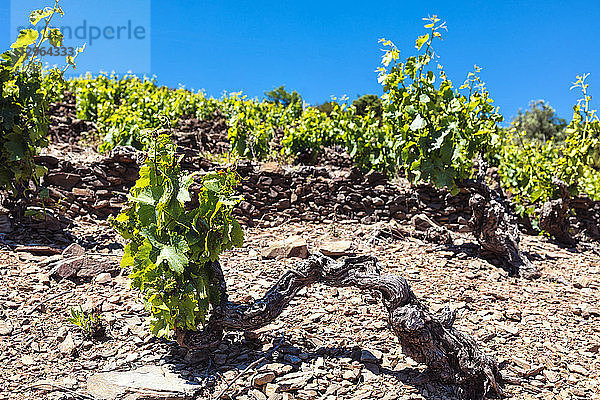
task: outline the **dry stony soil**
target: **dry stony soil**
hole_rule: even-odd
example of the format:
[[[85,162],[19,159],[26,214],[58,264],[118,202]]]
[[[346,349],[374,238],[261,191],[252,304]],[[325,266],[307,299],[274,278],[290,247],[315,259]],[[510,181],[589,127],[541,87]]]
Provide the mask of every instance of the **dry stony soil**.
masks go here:
[[[455,399],[453,388],[432,381],[425,368],[404,356],[393,333],[388,329],[385,313],[378,299],[356,290],[315,286],[304,289],[275,322],[255,332],[229,332],[216,350],[191,352],[180,348],[173,342],[152,337],[147,329],[146,314],[139,294],[129,287],[126,271],[120,271],[118,265],[123,243],[103,220],[84,215],[74,219],[56,249],[37,246],[22,235],[19,242],[1,236],[0,247],[0,399],[94,399],[93,376],[116,371],[133,371],[140,367],[157,368],[172,379],[174,387],[184,381],[190,398],[269,399]],[[457,234],[452,246],[423,241],[409,234],[389,238],[381,235],[390,223],[364,224],[356,220],[331,221],[324,217],[320,222],[290,222],[271,227],[248,227],[244,247],[225,253],[222,260],[232,300],[245,301],[262,296],[286,269],[293,268],[298,258],[264,259],[265,248],[292,235],[304,238],[311,253],[321,250],[324,242],[351,242],[348,253],[376,255],[388,272],[406,277],[417,296],[436,311],[446,305],[459,310],[455,326],[474,337],[500,364],[503,374],[510,378],[505,390],[516,399],[600,399],[600,254],[593,243],[574,249],[560,247],[543,237],[523,236],[522,247],[542,273],[542,278],[532,281],[513,277],[477,256],[475,241],[468,233]],[[75,279],[55,279],[50,271],[70,254],[60,254],[69,239],[89,238],[84,258],[95,265],[91,274]],[[84,311],[98,310],[107,332],[100,338],[87,338],[80,329],[67,321],[70,309],[81,307]],[[145,398],[184,398],[176,394],[162,394]]]

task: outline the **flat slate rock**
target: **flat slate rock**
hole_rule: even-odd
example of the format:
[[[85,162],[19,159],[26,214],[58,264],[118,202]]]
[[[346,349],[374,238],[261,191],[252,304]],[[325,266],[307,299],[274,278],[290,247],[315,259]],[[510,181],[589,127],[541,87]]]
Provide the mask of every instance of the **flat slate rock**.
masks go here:
[[[164,368],[157,366],[144,366],[133,371],[121,372],[110,372],[91,375],[87,381],[87,392],[97,399],[108,400],[126,399],[131,400],[175,400],[192,398],[202,387],[198,384],[191,382]]]
[[[351,250],[352,245],[352,241],[348,240],[332,240],[322,243],[319,249],[322,254],[326,256],[337,257],[354,254]]]
[[[298,257],[304,259],[308,257],[308,249],[306,240],[300,236],[292,236],[286,239],[280,240],[273,243],[267,248],[263,250],[262,255],[265,259],[285,258]]]
[[[61,250],[53,247],[47,246],[38,246],[34,245],[32,246],[20,246],[16,247],[14,251],[20,253],[29,253],[35,255],[44,255],[49,256],[59,254],[61,253]]]
[[[49,273],[50,276],[58,277],[64,279],[74,279],[76,278],[86,280],[98,277],[104,273],[118,273],[120,268],[117,263],[111,262],[112,260],[107,261],[106,256],[94,255],[82,255],[78,256],[73,256],[59,261]]]

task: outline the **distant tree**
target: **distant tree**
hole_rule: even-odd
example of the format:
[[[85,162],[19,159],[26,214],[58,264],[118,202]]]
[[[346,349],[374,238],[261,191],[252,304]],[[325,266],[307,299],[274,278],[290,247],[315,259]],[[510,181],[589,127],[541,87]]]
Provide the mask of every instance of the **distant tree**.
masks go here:
[[[290,105],[302,104],[302,98],[298,92],[294,91],[290,92],[286,91],[284,85],[282,85],[270,91],[265,91],[266,101],[273,103],[280,104],[285,107],[287,107]]]
[[[334,109],[336,104],[337,103],[333,101],[329,101],[315,106],[315,108],[328,115],[329,116]]]
[[[545,142],[550,139],[562,142],[565,138],[565,129],[567,125],[566,120],[560,118],[556,115],[555,111],[548,103],[543,100],[531,101],[529,105],[529,109],[524,112],[520,109],[517,116],[512,122],[512,126],[521,131],[525,132],[528,138],[537,140],[541,142]]]
[[[372,94],[367,94],[360,97],[353,101],[353,105],[356,109],[358,115],[364,115],[373,110],[377,116],[382,116],[382,102],[380,97],[376,95]]]

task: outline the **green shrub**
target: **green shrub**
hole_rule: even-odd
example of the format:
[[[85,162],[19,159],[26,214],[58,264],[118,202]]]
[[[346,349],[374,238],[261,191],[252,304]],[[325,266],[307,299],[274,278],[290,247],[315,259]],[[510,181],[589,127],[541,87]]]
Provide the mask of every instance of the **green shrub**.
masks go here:
[[[38,56],[42,43],[48,41],[52,47],[62,47],[63,36],[59,29],[53,28],[50,23],[55,14],[64,15],[57,0],[53,7],[31,11],[30,21],[34,26],[41,22],[45,25],[41,33],[34,29],[22,29],[15,43],[11,44],[11,49],[1,54],[0,63],[0,187],[14,191],[20,198],[29,187],[30,182],[37,183],[46,171],[44,167],[35,164],[34,157],[40,150],[48,145],[47,135],[49,122],[47,114],[49,95],[54,87],[61,85],[63,71],[56,69],[46,72],[46,83],[44,83],[44,73],[41,61]],[[74,65],[74,57],[67,57],[67,66]]]
[[[147,143],[142,132],[163,127],[165,121],[174,126],[182,116],[194,117],[202,119],[211,119],[215,117],[219,106],[218,100],[208,98],[201,92],[195,93],[182,88],[172,89],[162,86],[158,86],[155,79],[141,78],[130,74],[120,77],[118,75],[102,73],[94,77],[90,74],[68,81],[67,89],[75,94],[77,114],[78,118],[96,122],[103,141],[99,148],[100,152],[107,152],[120,145],[130,145],[142,150],[146,149]]]
[[[573,118],[565,130],[566,138],[564,142],[557,141],[551,138],[543,142],[532,138],[525,132],[512,129],[511,134],[502,140],[497,148],[498,171],[504,187],[512,194],[518,213],[533,216],[535,222],[537,218],[536,211],[544,202],[559,197],[559,192],[552,182],[552,178],[556,177],[567,184],[572,195],[586,194],[593,199],[600,199],[600,124],[595,110],[591,108],[590,102],[591,98],[587,92],[588,84],[584,83],[587,75],[579,76],[573,87],[582,89],[583,97],[574,108]]]
[[[299,93],[295,91],[289,92],[286,91],[284,86],[282,85],[270,91],[265,92],[265,97],[267,102],[271,103],[278,104],[285,108],[290,107],[294,107],[302,109],[302,98]]]
[[[168,135],[161,135],[149,141],[148,157],[140,170],[140,176],[130,193],[128,206],[111,223],[128,242],[121,263],[123,267],[131,269],[130,277],[132,286],[140,290],[151,315],[151,330],[155,335],[166,336],[176,328],[196,330],[199,324],[204,322],[210,305],[218,301],[218,287],[211,284],[211,269],[206,263],[217,261],[222,251],[243,245],[243,231],[232,215],[233,208],[242,198],[234,193],[238,181],[237,175],[232,171],[209,173],[202,178],[203,187],[198,197],[198,206],[192,209],[186,209],[186,204],[192,199],[189,189],[196,175],[181,171],[175,153],[175,147]]]
[[[529,109],[524,112],[520,109],[518,114],[511,124],[516,130],[525,132],[525,137],[543,142],[549,140],[560,141],[564,141],[565,137],[565,130],[567,123],[564,119],[557,117],[553,108],[543,100],[539,100],[530,102]]]
[[[230,141],[232,150],[240,156],[252,159],[264,160],[270,153],[270,142],[274,136],[274,131],[277,126],[276,114],[282,111],[283,107],[279,104],[263,102],[259,102],[253,99],[249,99],[240,93],[232,93],[226,100],[225,114],[229,116],[229,120],[228,137]]]
[[[359,98],[354,100],[352,104],[356,110],[356,114],[363,116],[371,112],[373,112],[377,117],[381,117],[383,112],[382,107],[382,101],[380,97],[376,95],[372,94],[368,94],[359,97]]]
[[[335,110],[338,105],[338,103],[334,101],[328,101],[321,104],[315,105],[317,106],[312,107],[327,115],[328,116]]]
[[[70,308],[70,314],[71,316],[67,318],[67,321],[72,324],[79,327],[83,331],[86,336],[91,337],[99,337],[104,335],[105,329],[102,323],[102,316],[97,314],[93,312],[85,312],[80,305],[78,309],[74,308]]]
[[[393,152],[397,157],[397,167],[404,167],[411,181],[430,181],[438,187],[448,186],[452,191],[457,192],[457,183],[471,176],[474,159],[491,145],[498,131],[497,123],[503,119],[494,106],[484,85],[476,74],[480,70],[476,67],[475,73],[469,73],[467,80],[459,89],[466,90],[466,94],[456,90],[439,65],[437,74],[429,66],[436,56],[432,46],[435,39],[441,37],[440,31],[446,27],[437,17],[425,18],[428,23],[424,26],[430,32],[417,38],[415,47],[419,50],[425,49],[420,55],[408,57],[404,62],[399,62],[399,50],[391,41],[382,39],[382,43],[388,48],[382,60],[383,67],[379,68],[379,80],[384,88],[384,116],[392,125],[393,132],[398,136]]]

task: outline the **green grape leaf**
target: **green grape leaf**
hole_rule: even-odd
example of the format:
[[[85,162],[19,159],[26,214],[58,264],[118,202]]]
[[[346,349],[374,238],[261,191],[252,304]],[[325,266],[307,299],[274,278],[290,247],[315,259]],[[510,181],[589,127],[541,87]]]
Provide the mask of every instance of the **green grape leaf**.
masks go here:
[[[35,26],[39,21],[52,15],[53,12],[51,8],[45,8],[47,9],[43,9],[35,10],[31,11],[29,19],[31,24]]]
[[[195,330],[197,329],[195,322],[195,313],[197,309],[197,302],[192,299],[189,295],[183,295],[178,302],[178,307],[179,313],[184,316],[186,326],[188,329]]]
[[[71,56],[66,56],[66,62],[67,64],[75,69],[76,67],[75,61],[75,57]]]
[[[144,191],[139,194],[135,197],[129,197],[129,201],[139,203],[142,205],[148,205],[153,206],[155,205],[157,201],[156,199],[152,197],[152,193],[148,191]]]
[[[429,40],[429,34],[425,34],[418,37],[416,41],[416,46],[415,44],[416,49],[420,50],[423,45]]]
[[[207,233],[205,244],[205,251],[207,258],[211,261],[216,261],[221,250],[221,241],[218,233],[212,230]]]
[[[16,41],[11,45],[11,48],[16,49],[29,46],[37,41],[39,34],[37,30],[31,29],[25,29],[20,31]]]
[[[243,231],[239,223],[234,219],[233,221],[232,219],[231,225],[232,225],[230,234],[233,245],[237,247],[243,247],[244,237]]]
[[[442,132],[440,136],[435,139],[432,144],[431,149],[434,150],[440,149],[444,143],[444,139],[451,133],[449,130],[446,130]]]
[[[124,248],[124,253],[121,259],[121,268],[125,268],[133,265],[134,263],[134,255],[132,249],[132,243],[128,243]]]
[[[159,318],[152,318],[149,325],[150,325],[150,329],[153,334],[154,335],[158,337],[166,337],[169,335],[170,331],[170,327],[166,324],[164,320]]]
[[[134,254],[134,266],[139,267],[146,268],[144,267],[155,265],[150,258],[153,248],[152,244],[148,240],[144,240],[141,245],[137,246],[134,253],[132,245],[132,254]]]
[[[165,244],[160,241],[157,236],[157,226],[153,224],[149,226],[143,226],[140,230],[140,234],[146,239],[147,239],[154,248],[162,248]]]
[[[221,183],[217,176],[213,178],[209,179],[205,179],[203,182],[204,187],[209,190],[216,193],[219,193],[221,189]]]
[[[144,165],[140,167],[139,174],[139,178],[136,182],[135,187],[140,189],[145,188],[151,184],[152,177],[153,175],[151,167],[148,165]]]
[[[417,114],[416,118],[413,121],[410,125],[410,129],[413,131],[415,131],[423,128],[427,126],[427,122],[422,118],[420,114]]]
[[[44,166],[36,165],[35,168],[34,174],[35,178],[39,179],[45,175],[48,171],[48,168]]]
[[[176,197],[179,202],[183,204],[184,203],[191,201],[191,197],[189,192],[189,188],[191,184],[192,184],[197,173],[193,173],[189,174],[183,174],[180,178],[179,185],[179,189]]]
[[[156,211],[154,205],[144,204],[140,204],[136,211],[139,220],[142,225],[147,225],[156,224]]]
[[[55,28],[53,28],[49,30],[48,35],[48,39],[51,45],[55,47],[61,47],[63,43],[64,36],[59,29]]]
[[[25,155],[25,146],[21,138],[15,135],[11,135],[8,141],[3,145],[9,154],[9,159],[12,161],[17,161],[22,159]]]
[[[156,264],[159,265],[163,260],[167,262],[171,270],[179,274],[183,274],[185,266],[190,262],[185,254],[190,249],[184,237],[174,237],[175,245],[168,245],[161,248],[160,253],[157,258]]]

